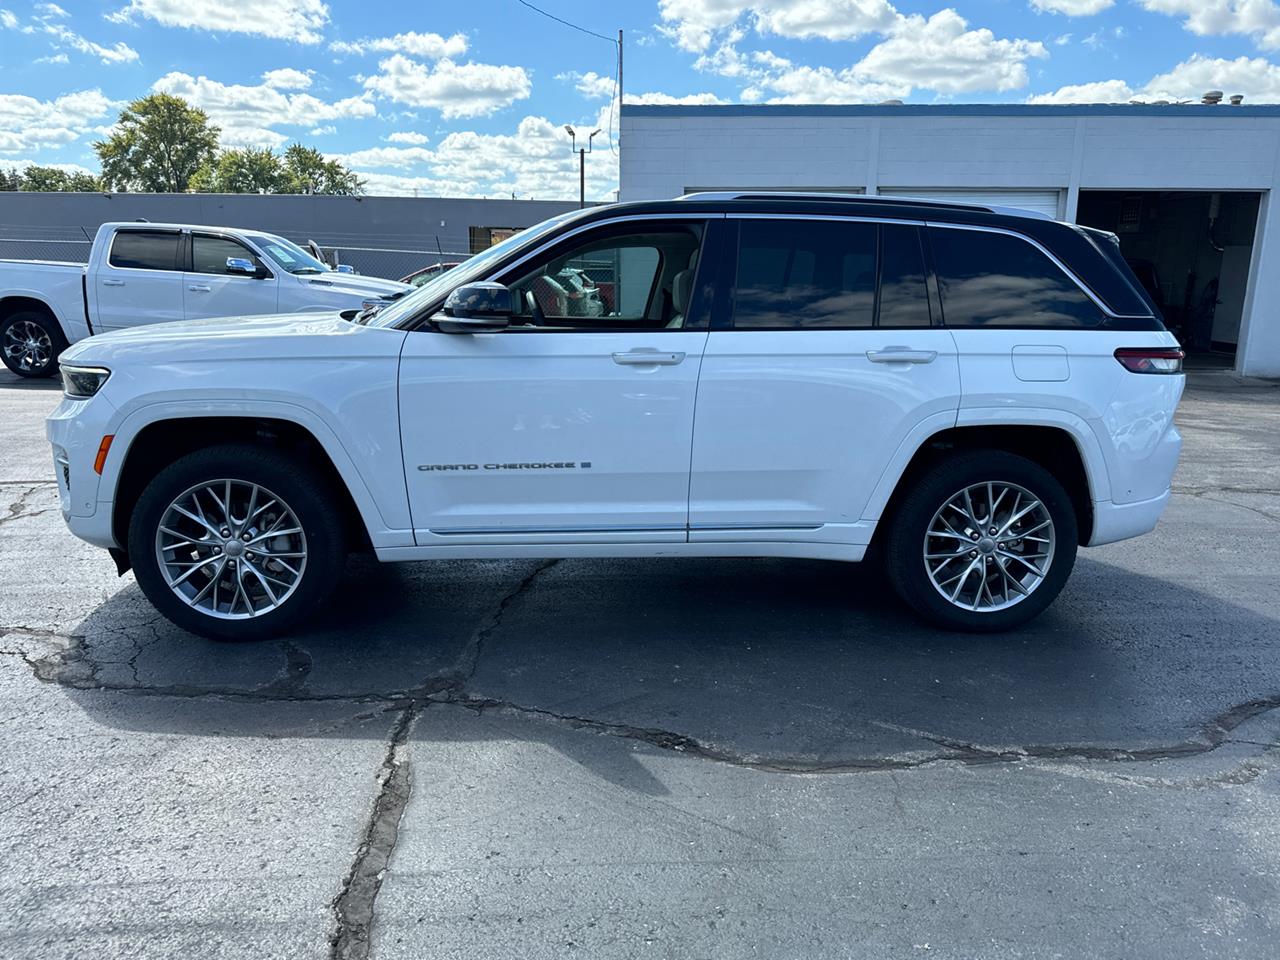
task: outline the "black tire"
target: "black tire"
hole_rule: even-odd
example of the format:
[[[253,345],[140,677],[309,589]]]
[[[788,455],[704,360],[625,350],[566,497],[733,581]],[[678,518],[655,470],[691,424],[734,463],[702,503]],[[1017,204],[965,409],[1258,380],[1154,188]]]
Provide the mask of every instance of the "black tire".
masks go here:
[[[68,344],[56,319],[50,314],[37,310],[20,310],[4,318],[0,323],[0,354],[6,367],[15,374],[27,378],[42,378],[54,376],[58,370],[57,356],[67,348]],[[39,346],[40,361],[33,362],[31,353],[21,349],[21,344],[33,339]]]
[[[184,456],[159,472],[143,491],[129,520],[128,553],[140,588],[153,605],[173,623],[196,634],[220,641],[256,641],[279,635],[309,617],[329,598],[343,570],[346,553],[342,516],[335,506],[341,501],[318,476],[318,471],[292,457],[260,446],[228,445],[206,448]],[[177,595],[162,570],[157,554],[158,529],[166,512],[174,501],[198,485],[225,480],[259,485],[265,492],[282,501],[298,520],[307,554],[295,586],[276,606],[252,617],[225,619],[195,607]],[[217,549],[229,559],[232,550]],[[241,554],[240,564],[250,562]]]
[[[1078,543],[1077,518],[1069,495],[1053,475],[1035,462],[1003,451],[979,450],[956,454],[930,468],[914,482],[892,517],[887,539],[885,560],[889,578],[899,596],[924,619],[943,628],[971,632],[996,632],[1019,626],[1034,618],[1050,605],[1062,589],[1073,567]],[[1014,484],[1029,492],[1043,504],[1053,525],[1053,548],[1047,571],[1030,592],[1004,608],[977,611],[958,606],[943,596],[935,585],[924,558],[927,531],[944,504],[967,487],[988,482]],[[963,569],[967,562],[958,559],[950,570]]]

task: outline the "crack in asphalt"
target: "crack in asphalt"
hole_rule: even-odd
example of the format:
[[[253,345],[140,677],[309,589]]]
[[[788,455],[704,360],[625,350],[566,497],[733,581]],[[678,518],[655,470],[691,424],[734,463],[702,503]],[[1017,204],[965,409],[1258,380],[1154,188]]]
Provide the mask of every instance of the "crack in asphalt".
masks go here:
[[[38,492],[43,492],[43,485],[32,484],[10,504],[8,514],[0,518],[0,526],[22,519],[36,517],[52,512],[56,507],[47,507],[29,512],[29,500]]]
[[[336,925],[330,939],[330,957],[334,960],[364,960],[369,956],[375,903],[397,842],[399,828],[412,788],[412,770],[407,754],[407,743],[419,706],[411,703],[401,713],[393,728],[386,753],[377,775],[378,789],[356,856],[338,894],[330,904]]]
[[[455,660],[454,667],[441,677],[456,680],[460,687],[473,677],[478,666],[485,642],[499,629],[509,607],[533,586],[534,582],[545,572],[559,563],[559,559],[550,559],[539,564],[514,587],[501,598],[488,618],[473,632]]]

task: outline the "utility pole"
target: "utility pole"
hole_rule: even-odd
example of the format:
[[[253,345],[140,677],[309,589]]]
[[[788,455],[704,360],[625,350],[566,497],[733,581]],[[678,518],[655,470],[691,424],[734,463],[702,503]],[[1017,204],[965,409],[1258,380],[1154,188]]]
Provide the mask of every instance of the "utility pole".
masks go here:
[[[618,60],[617,64],[618,96],[618,112],[619,116],[618,127],[618,141],[620,146],[621,132],[621,111],[624,100],[623,69],[623,30],[619,28],[618,35],[617,48]]]

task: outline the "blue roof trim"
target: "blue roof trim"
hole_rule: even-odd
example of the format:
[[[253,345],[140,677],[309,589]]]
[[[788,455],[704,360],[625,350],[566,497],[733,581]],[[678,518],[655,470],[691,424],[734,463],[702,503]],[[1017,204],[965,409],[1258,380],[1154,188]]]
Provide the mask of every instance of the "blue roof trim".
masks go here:
[[[627,104],[621,107],[622,116],[628,118],[729,117],[885,117],[952,116],[988,117],[1130,117],[1138,116],[1191,117],[1280,117],[1280,105],[1174,105],[1086,104],[1064,105],[1018,104],[920,104],[886,105],[823,104],[805,105],[786,104],[660,105]]]

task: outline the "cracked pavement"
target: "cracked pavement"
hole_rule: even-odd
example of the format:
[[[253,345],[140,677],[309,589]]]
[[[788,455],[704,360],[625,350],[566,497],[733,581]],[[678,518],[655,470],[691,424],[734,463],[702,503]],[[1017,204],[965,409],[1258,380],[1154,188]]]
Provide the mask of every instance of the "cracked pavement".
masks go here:
[[[1060,601],[1028,629],[993,638],[943,634],[921,626],[897,607],[874,569],[782,560],[470,562],[390,566],[355,557],[340,596],[311,627],[279,642],[222,646],[185,635],[158,616],[105,556],[63,529],[40,420],[58,397],[51,385],[0,384],[0,734],[0,955],[7,957],[830,957],[1272,957],[1280,937],[1280,544],[1280,386],[1200,373],[1178,415],[1188,443],[1168,513],[1153,536],[1084,552]]]

